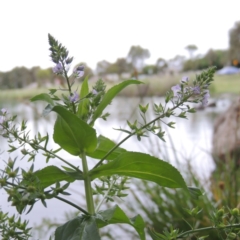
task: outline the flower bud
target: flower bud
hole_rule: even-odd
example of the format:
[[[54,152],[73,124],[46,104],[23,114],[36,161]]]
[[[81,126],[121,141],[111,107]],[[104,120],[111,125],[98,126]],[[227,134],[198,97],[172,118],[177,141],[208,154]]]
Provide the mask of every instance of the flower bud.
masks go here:
[[[237,235],[234,233],[232,232],[227,235],[227,240],[231,240],[236,239]]]
[[[235,209],[232,209],[231,213],[234,217],[238,217],[239,215],[239,209],[237,208],[233,208]]]
[[[224,213],[224,209],[219,209],[217,212],[217,217],[222,218],[225,212]]]

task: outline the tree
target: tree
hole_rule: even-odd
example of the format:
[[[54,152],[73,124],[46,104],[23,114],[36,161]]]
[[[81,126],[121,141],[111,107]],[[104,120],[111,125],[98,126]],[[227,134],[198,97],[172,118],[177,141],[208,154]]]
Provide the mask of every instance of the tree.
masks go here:
[[[167,69],[168,65],[166,60],[162,58],[158,58],[156,64],[157,72],[163,72]]]
[[[125,73],[130,72],[132,69],[133,68],[131,63],[128,63],[126,59],[124,58],[118,58],[115,63],[109,65],[107,69],[107,73],[115,73],[119,75],[120,78],[123,73]]]
[[[32,69],[36,76],[36,81],[38,85],[38,87],[40,87],[44,86],[47,82],[52,82],[53,84],[54,75],[52,69],[53,68],[41,69],[40,67],[36,67],[38,68]]]
[[[11,89],[18,88],[23,88],[30,84],[30,83],[34,82],[34,75],[31,70],[28,69],[24,67],[16,67],[10,71],[2,73],[1,80],[2,88],[13,88]]]
[[[210,66],[215,66],[218,68],[216,69],[221,69],[223,66],[227,64],[228,60],[228,51],[226,50],[216,50],[210,49],[205,55],[194,59],[190,59],[184,62],[184,64],[183,71],[196,70],[200,70],[208,68]]]
[[[176,72],[180,72],[182,69],[184,64],[185,58],[185,57],[180,55],[176,55],[176,56],[168,61],[168,66],[169,70],[173,73]]]
[[[190,44],[186,46],[185,49],[189,52],[190,58],[191,60],[193,57],[194,52],[198,49],[196,45],[192,44]]]
[[[96,71],[99,76],[103,76],[103,75],[107,74],[107,69],[109,68],[110,64],[108,61],[104,60],[101,61],[97,63]]]
[[[129,51],[128,55],[127,56],[127,60],[132,63],[132,64],[136,70],[140,71],[142,69],[144,64],[144,60],[150,57],[150,53],[148,49],[145,49],[140,46],[132,46]]]
[[[152,75],[157,73],[157,69],[156,65],[147,65],[143,67],[142,72],[144,74],[148,75]]]
[[[229,35],[229,57],[232,64],[236,66],[240,66],[240,21],[238,22],[236,22],[233,28],[230,30]]]

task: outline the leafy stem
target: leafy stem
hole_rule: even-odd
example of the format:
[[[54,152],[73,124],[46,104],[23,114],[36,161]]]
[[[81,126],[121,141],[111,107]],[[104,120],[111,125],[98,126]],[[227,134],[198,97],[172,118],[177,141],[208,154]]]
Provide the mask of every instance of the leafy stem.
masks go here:
[[[93,169],[97,168],[100,164],[101,165],[104,160],[117,148],[128,139],[134,135],[140,130],[142,130],[146,128],[155,122],[162,118],[164,118],[169,110],[167,112],[162,113],[162,114],[151,121],[147,123],[140,128],[134,131],[130,134],[127,136],[117,144],[110,150],[109,151],[94,167]],[[173,107],[170,110],[171,112],[176,109],[189,99],[192,96],[186,96],[185,98]]]
[[[89,214],[93,215],[95,212],[93,198],[91,182],[91,179],[88,172],[89,172],[87,162],[86,155],[84,151],[80,156],[80,157],[82,160],[83,171],[84,177],[85,193],[86,197],[86,201],[87,207]]]
[[[208,230],[216,230],[230,228],[235,228],[240,227],[240,223],[236,224],[232,224],[219,227],[220,226],[214,226],[208,227],[197,229],[190,230],[182,233],[177,236],[177,238],[182,238],[183,236],[198,232],[200,232]]]
[[[47,150],[46,147],[47,146],[43,147],[42,146],[26,140],[26,139],[19,136],[19,134],[15,134],[10,131],[9,129],[3,126],[6,131],[10,134],[11,134],[18,140],[25,143],[25,144],[29,144],[34,150],[41,150],[57,158],[66,164],[74,169],[78,172],[82,173],[82,171],[78,168],[65,160],[56,154],[51,151]],[[21,146],[24,144],[20,145]]]
[[[87,214],[89,214],[87,211],[73,203],[65,199],[58,196],[55,196],[53,197],[68,204],[74,207],[79,210],[85,214],[89,215]],[[18,185],[17,185],[8,181],[6,181],[6,184],[11,186],[15,187],[25,190],[28,188]]]
[[[112,188],[116,182],[116,180],[115,180],[113,181],[112,181],[109,187],[108,188],[108,189],[105,193],[102,199],[99,203],[97,207],[96,208],[96,212],[98,212],[101,206],[108,195],[109,193],[112,189]]]
[[[82,173],[82,171],[77,167],[68,162],[59,156],[54,153],[50,151],[45,148],[41,147],[43,146],[38,145],[38,148],[46,152],[47,153],[51,154],[52,155],[68,165],[74,169],[78,172]]]
[[[74,207],[84,213],[84,214],[89,215],[89,213],[85,210],[77,205],[65,199],[58,196],[55,196],[55,198],[68,204]]]
[[[69,78],[67,74],[67,72],[65,68],[64,62],[62,61],[61,60],[62,67],[63,65],[63,70],[64,76],[67,82],[69,94],[71,97],[72,93],[71,87],[70,83]],[[74,103],[72,102],[73,113],[76,114],[76,108]]]

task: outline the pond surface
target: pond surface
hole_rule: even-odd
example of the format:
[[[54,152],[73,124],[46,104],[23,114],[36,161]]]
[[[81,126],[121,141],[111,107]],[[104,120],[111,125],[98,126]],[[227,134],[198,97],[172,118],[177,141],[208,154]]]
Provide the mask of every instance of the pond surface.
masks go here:
[[[153,135],[148,138],[143,138],[139,142],[135,136],[123,143],[122,147],[132,151],[139,151],[147,153],[170,162],[178,168],[182,168],[189,163],[193,166],[200,178],[207,179],[214,169],[214,163],[211,156],[211,146],[213,125],[215,117],[225,110],[232,102],[227,99],[222,100],[216,100],[216,107],[198,111],[194,114],[188,115],[188,120],[178,118],[167,120],[176,122],[175,129],[166,128],[166,143]],[[107,109],[110,114],[107,122],[101,119],[96,122],[95,127],[98,134],[101,134],[117,142],[124,138],[126,134],[113,129],[127,128],[126,120],[132,119],[132,121],[139,119],[138,104],[145,104],[149,103],[150,107],[154,101],[157,105],[165,100],[161,98],[131,98],[117,97]],[[1,104],[0,108],[3,107],[7,108],[9,113],[18,115],[19,123],[25,118],[28,122],[28,127],[32,135],[39,132],[44,136],[47,131],[51,137],[56,116],[51,113],[46,119],[40,115],[45,105],[40,103],[34,104],[26,102],[18,103],[13,103]],[[43,217],[48,217],[58,222],[64,221],[64,213],[75,210],[73,208],[57,200],[51,200],[47,202],[48,208],[43,207],[41,203],[37,203],[33,209],[28,215],[22,217],[30,220],[30,227],[34,224],[40,224]],[[76,182],[71,185],[71,194],[70,199],[72,199],[78,204],[84,204],[84,192],[82,183]],[[16,213],[15,209],[7,201],[7,194],[0,188],[0,206],[4,212],[8,212],[11,214]],[[0,138],[0,152],[3,152],[0,156],[0,167],[3,168],[4,162],[8,160],[9,154],[4,151],[7,147],[6,139]],[[18,166],[25,169],[29,169],[31,165],[24,159],[20,161],[20,152],[10,154],[11,158],[19,157]],[[76,165],[81,165],[79,159],[68,154],[63,151],[59,155]],[[36,159],[34,165],[34,170],[40,169],[46,166],[45,160],[39,155]],[[53,158],[47,165],[53,165],[62,166],[61,162]],[[59,147],[52,141],[49,142],[51,148],[56,149]],[[151,112],[148,116],[149,120],[154,118]],[[95,160],[90,160],[90,167],[94,164]],[[48,239],[46,235],[42,239]]]

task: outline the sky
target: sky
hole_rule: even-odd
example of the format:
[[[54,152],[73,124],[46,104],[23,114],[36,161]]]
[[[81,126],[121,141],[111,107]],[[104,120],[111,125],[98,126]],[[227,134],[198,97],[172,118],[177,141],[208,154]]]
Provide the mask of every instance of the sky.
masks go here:
[[[189,56],[185,48],[188,44],[195,44],[198,48],[197,54],[204,54],[210,49],[227,49],[229,41],[229,31],[236,21],[240,21],[240,0],[128,0],[40,0],[0,0],[0,72],[8,71],[16,67],[24,66],[28,68],[35,66],[46,68],[54,66],[49,57],[48,32],[52,35],[66,47],[74,58],[73,65],[83,62],[95,70],[98,61],[106,60],[113,63],[117,58],[126,57],[131,46],[138,45],[149,50],[151,56],[145,63],[154,64],[159,57],[169,60],[177,55]]]

